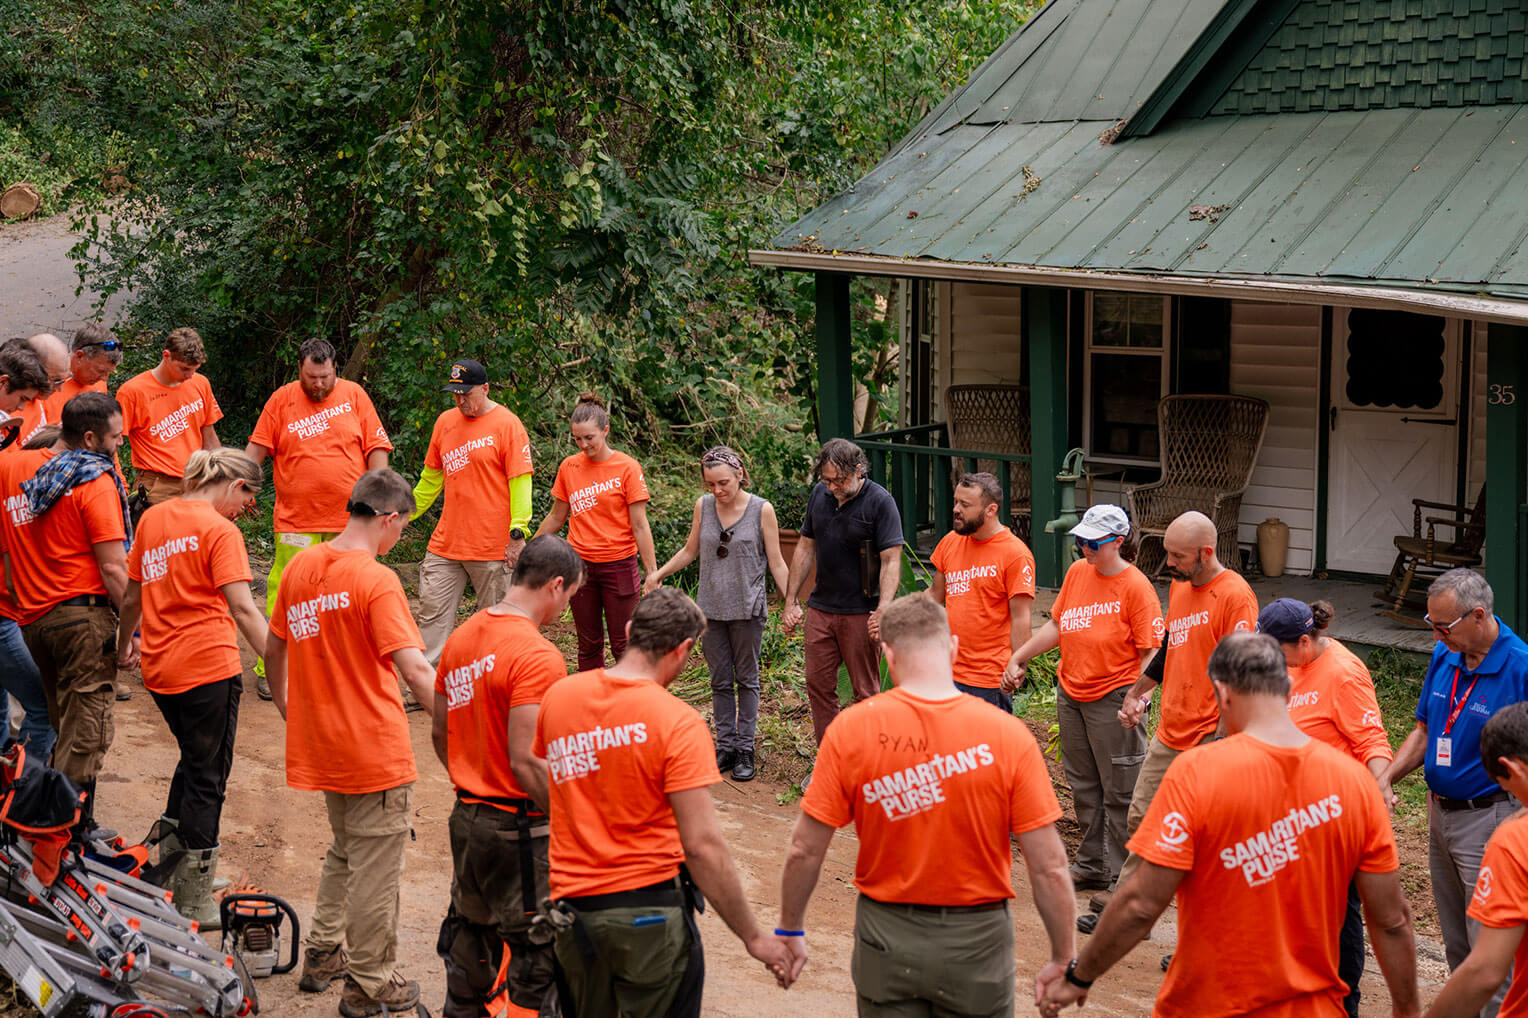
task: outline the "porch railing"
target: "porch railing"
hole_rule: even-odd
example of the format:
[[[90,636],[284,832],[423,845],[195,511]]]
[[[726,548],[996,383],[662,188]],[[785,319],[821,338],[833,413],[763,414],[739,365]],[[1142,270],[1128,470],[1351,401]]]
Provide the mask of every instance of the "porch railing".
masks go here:
[[[948,432],[944,422],[889,431],[866,433],[853,438],[869,458],[872,479],[883,485],[894,496],[901,514],[904,537],[910,547],[917,548],[919,532],[944,533],[953,527],[953,485],[955,472],[977,472],[979,461],[994,461],[1004,464],[1031,462],[1030,455],[947,448]],[[1011,471],[1005,468],[996,471],[1002,490],[998,516],[1005,526],[1012,526],[1011,509],[1012,494]]]

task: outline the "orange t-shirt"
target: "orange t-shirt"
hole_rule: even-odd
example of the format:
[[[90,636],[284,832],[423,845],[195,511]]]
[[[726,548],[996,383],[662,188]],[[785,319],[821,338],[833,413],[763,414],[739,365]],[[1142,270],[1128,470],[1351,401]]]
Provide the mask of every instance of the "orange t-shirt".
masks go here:
[[[120,385],[116,397],[123,413],[123,432],[131,447],[131,463],[135,469],[146,469],[174,477],[181,477],[191,454],[203,447],[200,429],[221,420],[223,415],[205,376],[199,373],[174,388],[158,383],[150,369]]]
[[[287,783],[291,788],[361,794],[392,789],[417,779],[408,723],[390,656],[403,648],[424,649],[398,576],[364,550],[341,550],[325,542],[298,553],[283,571],[270,621],[271,633],[287,642],[288,702],[286,753]]]
[[[987,541],[952,532],[941,539],[930,561],[945,577],[945,601],[951,632],[958,637],[957,659],[954,664],[954,679],[968,686],[997,689],[1011,652],[1010,597],[1035,595],[1035,560],[1026,544],[1005,527]]]
[[[1345,914],[1348,888],[1355,872],[1388,873],[1399,868],[1394,835],[1374,778],[1350,757],[1314,739],[1297,748],[1275,747],[1245,734],[1238,734],[1185,752],[1173,761],[1127,849],[1153,864],[1187,872],[1178,888],[1179,942],[1152,1014],[1158,1018],[1213,1018],[1234,1015],[1340,1016],[1347,988],[1338,975],[1337,931]]]
[[[509,480],[533,471],[528,434],[519,418],[501,404],[480,417],[470,418],[453,408],[439,415],[433,428],[424,465],[443,471],[444,503],[441,517],[428,544],[428,550],[441,557],[459,561],[502,561],[512,522]]]
[[[700,714],[652,680],[615,678],[598,668],[562,679],[545,692],[538,718],[534,752],[548,761],[550,776],[550,879],[553,898],[618,892],[647,886],[676,876],[684,854],[668,794],[720,783],[713,743]]]
[[[103,380],[85,387],[72,377],[63,383],[59,390],[42,401],[44,418],[48,424],[57,424],[61,422],[61,416],[64,405],[75,396],[87,391],[99,392],[104,394],[108,392],[107,382]]]
[[[1062,688],[1072,700],[1092,703],[1121,687],[1133,684],[1140,676],[1141,651],[1161,645],[1164,629],[1160,602],[1151,581],[1133,564],[1114,576],[1106,576],[1082,559],[1070,566],[1050,613],[1058,628],[1061,657],[1058,673]]]
[[[7,521],[4,531],[17,604],[17,621],[23,625],[31,624],[60,602],[77,596],[107,593],[92,546],[125,538],[122,508],[113,474],[107,473],[73,489],[39,517],[33,517],[19,485],[32,477],[42,462],[53,455],[46,450],[30,450],[18,455],[0,458],[0,493],[4,499]]]
[[[478,611],[446,640],[438,668],[434,691],[446,702],[449,770],[452,782],[465,801],[501,805],[490,800],[528,798],[511,771],[507,724],[512,708],[539,704],[549,686],[568,675],[562,652],[525,616]]]
[[[26,455],[0,457],[0,498],[3,502],[3,512],[0,516],[0,550],[10,556],[9,568],[13,583],[19,585],[21,581],[17,576],[23,566],[12,549],[21,532],[29,528],[34,518],[27,507],[25,497],[20,490],[20,483],[34,475],[38,466],[53,455],[52,450],[20,450],[19,444],[14,444],[5,451],[17,451]],[[33,620],[25,618],[8,584],[0,583],[0,616],[24,624]]]
[[[1519,811],[1497,828],[1488,841],[1467,915],[1488,927],[1502,929],[1528,924],[1528,812]],[[1499,1018],[1523,1018],[1528,1015],[1528,935],[1520,941],[1514,957],[1514,978],[1499,1012]]]
[[[569,542],[585,561],[597,563],[619,561],[637,555],[637,546],[630,522],[629,505],[650,500],[650,496],[641,467],[631,456],[615,451],[603,461],[596,463],[580,452],[569,456],[561,462],[552,489],[553,497],[569,504]]]
[[[1329,640],[1328,649],[1308,665],[1290,669],[1291,691],[1288,706],[1291,718],[1306,734],[1349,755],[1364,764],[1375,757],[1390,761],[1393,755],[1382,720],[1371,676],[1361,660],[1336,640]]]
[[[346,506],[355,483],[366,470],[367,456],[374,451],[394,448],[367,393],[356,382],[340,379],[326,399],[315,404],[295,381],[276,389],[265,405],[249,441],[272,451],[276,492],[273,529],[279,533],[340,532],[348,521]]]
[[[1190,748],[1215,731],[1218,723],[1218,708],[1207,670],[1208,658],[1221,638],[1232,631],[1254,631],[1258,612],[1257,598],[1244,578],[1227,568],[1200,588],[1186,581],[1172,582],[1166,619],[1167,639],[1159,724],[1156,736],[1165,746],[1182,751]]]
[[[253,578],[241,532],[204,500],[175,498],[149,508],[140,520],[127,564],[129,579],[141,582],[143,615],[141,629],[142,672],[145,686],[154,693],[175,694],[241,674],[236,627],[221,589],[225,585]]]
[[[854,822],[859,843],[854,883],[860,892],[878,901],[946,906],[974,905],[1013,897],[1010,834],[1023,834],[1057,821],[1062,814],[1039,747],[1023,722],[969,696],[929,701],[895,688],[846,709],[828,726],[801,809],[809,816],[836,829]]]

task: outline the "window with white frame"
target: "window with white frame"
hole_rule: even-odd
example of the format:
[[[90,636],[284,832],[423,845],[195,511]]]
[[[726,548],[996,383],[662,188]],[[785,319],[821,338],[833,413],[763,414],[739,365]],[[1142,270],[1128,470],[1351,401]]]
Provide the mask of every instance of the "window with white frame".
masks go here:
[[[1089,459],[1110,464],[1158,463],[1157,406],[1167,389],[1169,375],[1170,303],[1166,296],[1095,292],[1088,294],[1084,366],[1084,443]]]

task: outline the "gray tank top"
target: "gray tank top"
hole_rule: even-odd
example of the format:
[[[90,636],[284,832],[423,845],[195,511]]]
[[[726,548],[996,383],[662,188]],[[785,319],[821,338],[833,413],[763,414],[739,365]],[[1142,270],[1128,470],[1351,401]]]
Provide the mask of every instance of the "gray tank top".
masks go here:
[[[708,494],[702,497],[699,544],[699,581],[696,602],[708,618],[724,621],[739,621],[764,617],[766,613],[765,579],[767,561],[762,534],[761,515],[764,498],[751,494],[740,520],[726,531],[731,537],[724,543],[728,553],[724,558],[717,555],[723,532],[716,509],[715,497]]]

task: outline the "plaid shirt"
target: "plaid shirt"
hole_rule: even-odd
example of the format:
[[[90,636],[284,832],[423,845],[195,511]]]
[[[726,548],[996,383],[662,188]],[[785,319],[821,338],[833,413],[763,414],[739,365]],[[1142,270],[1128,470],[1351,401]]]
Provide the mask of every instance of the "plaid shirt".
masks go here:
[[[130,551],[133,533],[133,527],[125,489],[122,480],[115,472],[113,460],[107,455],[81,448],[67,450],[43,463],[32,478],[21,483],[21,489],[27,498],[30,511],[36,516],[44,514],[72,490],[95,479],[104,473],[110,473],[114,480],[122,510],[125,532],[124,548]]]

